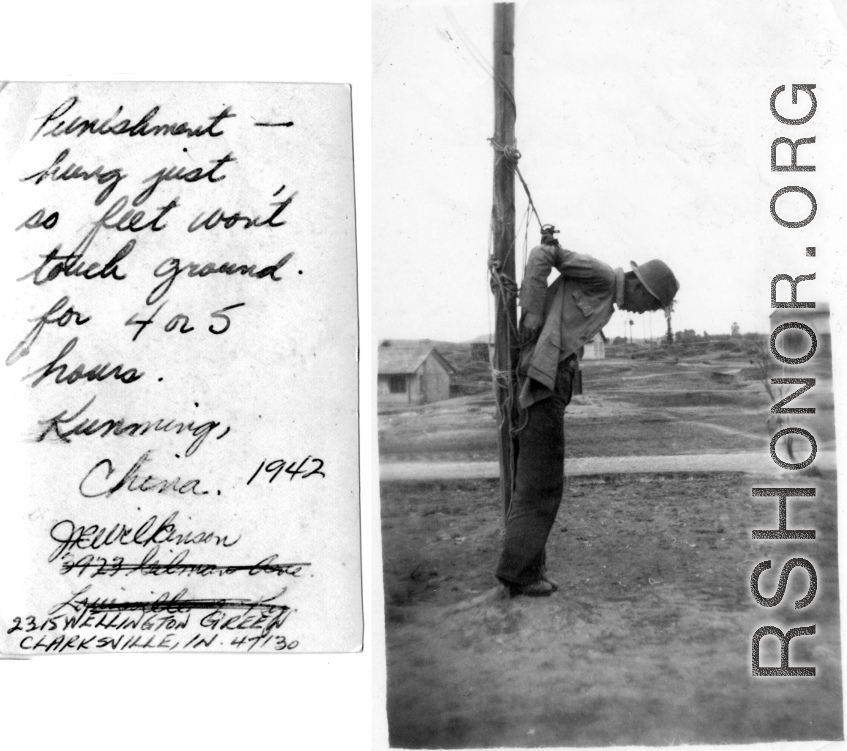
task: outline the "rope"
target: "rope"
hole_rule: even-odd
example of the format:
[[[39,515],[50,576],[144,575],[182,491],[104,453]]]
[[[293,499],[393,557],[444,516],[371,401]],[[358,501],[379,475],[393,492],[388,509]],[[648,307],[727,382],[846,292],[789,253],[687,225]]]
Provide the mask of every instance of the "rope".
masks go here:
[[[499,261],[490,256],[488,263],[491,277],[492,291],[496,293],[499,289],[504,303],[517,298],[518,292],[518,287],[516,281],[504,274],[501,274],[499,270],[501,265]]]
[[[512,164],[526,194],[529,205],[521,220],[524,225],[523,269],[526,267],[527,256],[530,208],[540,227],[543,241],[554,242],[554,228],[550,225],[544,225],[535,206],[529,187],[520,170],[518,163],[522,155],[515,146],[499,144],[490,137],[491,146]],[[501,87],[512,106],[517,119],[517,106],[514,93],[502,78],[494,70],[473,42],[466,34],[450,10],[445,9],[447,15],[474,60],[497,85]],[[490,287],[495,296],[500,295],[504,303],[517,297],[518,289],[516,281],[500,273],[500,263],[493,258],[493,215],[489,231],[488,266]],[[517,373],[513,371],[502,371],[495,369],[492,361],[491,366],[493,384],[506,388],[507,395],[498,428],[502,428],[503,422],[512,411],[512,406],[517,400]],[[509,455],[513,485],[511,491],[515,490],[514,484],[516,473],[515,441],[511,440]],[[506,339],[510,350],[514,347],[513,342],[520,342],[519,333],[511,323]],[[512,439],[525,428],[528,420],[528,412],[525,411],[521,425],[510,430]],[[491,310],[489,306],[489,338],[491,335]],[[515,237],[506,257],[515,249]]]
[[[502,159],[506,159],[514,169],[520,180],[528,200],[528,206],[517,229],[520,234],[521,225],[524,225],[524,240],[523,267],[526,267],[527,256],[530,210],[538,222],[542,236],[542,242],[555,243],[555,235],[559,232],[551,225],[545,225],[542,221],[532,198],[530,189],[520,170],[518,163],[522,155],[515,145],[500,144],[493,138],[489,138],[490,145],[500,154],[495,165]],[[489,235],[489,260],[488,265],[492,292],[502,300],[504,304],[518,297],[518,287],[516,281],[500,272],[501,264],[492,256],[493,232],[493,214]],[[507,420],[519,398],[517,371],[498,371],[492,364],[492,378],[495,388],[505,390],[506,394],[499,417],[498,430],[502,429],[505,420]],[[521,415],[521,424],[510,428],[509,460],[512,480],[512,494],[515,490],[516,470],[515,439],[528,423],[529,412],[518,410]],[[515,348],[514,341],[520,343],[520,334],[510,322],[507,334],[507,345],[510,351]],[[515,250],[515,237],[507,253],[506,258]]]
[[[529,241],[528,237],[529,229],[529,208],[528,206],[522,217],[521,223],[524,227],[524,242],[523,246],[522,269],[526,270],[528,247]]]
[[[540,218],[536,209],[527,183],[524,179],[517,163],[515,163],[515,170],[522,184],[533,212],[540,227],[544,226]]]
[[[528,243],[529,224],[528,217],[530,210],[538,222],[543,235],[548,232],[550,239],[556,231],[552,226],[543,224],[533,201],[529,187],[520,172],[518,165],[521,155],[520,151],[514,146],[498,144],[493,138],[489,138],[492,147],[500,153],[501,157],[511,163],[519,177],[526,194],[529,204],[521,219],[518,229],[523,225],[525,229],[523,263],[525,268]],[[515,280],[499,272],[502,264],[491,256],[493,237],[493,225],[489,233],[489,260],[488,264],[491,288],[495,296],[499,295],[504,304],[518,297],[518,286]],[[495,384],[506,389],[507,395],[503,405],[503,411],[499,427],[502,427],[502,422],[511,411],[512,406],[517,400],[517,372],[496,370],[492,365],[492,379]],[[510,349],[514,348],[513,342],[520,340],[519,333],[510,321],[508,336],[508,345]],[[510,434],[514,438],[525,428],[528,420],[528,413],[524,413],[522,424],[511,429]],[[514,445],[510,449],[513,479],[515,472]],[[513,240],[506,257],[513,252],[515,244]]]
[[[504,158],[510,162],[519,178],[527,197],[530,206],[540,228],[544,227],[536,208],[528,185],[523,177],[518,164],[521,157],[521,153],[515,146],[505,145],[501,145],[492,138],[489,138],[492,147],[501,154],[500,158]]]
[[[505,415],[510,413],[513,402],[516,401],[516,391],[513,387],[516,383],[517,371],[502,371],[492,368],[492,376],[494,381],[499,385],[506,388],[508,392],[504,404],[503,417],[497,427],[502,427],[503,422]],[[522,424],[517,427],[511,428],[510,434],[513,439],[525,428],[528,421],[528,412],[524,411]],[[510,451],[510,462],[514,472],[515,466],[513,447]]]
[[[505,396],[501,405],[497,399],[500,408],[498,416],[498,432],[502,429],[512,412],[518,398],[517,383],[517,372],[513,370],[498,370],[491,361],[492,382],[496,394],[504,390]],[[493,240],[493,215],[492,226],[489,236],[489,250],[488,267],[490,287],[496,298],[505,306],[506,302],[516,299],[518,295],[518,287],[516,281],[500,271],[502,263],[491,255]],[[510,438],[508,452],[508,458],[512,483],[511,493],[515,491],[516,461],[514,437],[525,425],[526,419],[523,424],[517,428],[513,426],[509,429]],[[509,326],[506,332],[507,346],[510,351],[515,348],[515,343],[519,341],[519,333],[508,317]],[[514,248],[514,242],[509,251],[510,254]]]
[[[502,78],[502,77],[496,74],[492,65],[488,63],[484,56],[475,45],[472,40],[464,31],[449,8],[445,8],[446,14],[452,23],[456,32],[460,38],[465,44],[474,60],[492,80],[501,87],[511,103],[515,113],[515,117],[517,117],[517,107],[515,98],[511,89]]]
[[[449,8],[445,8],[446,14],[461,40],[465,45],[474,60],[486,74],[502,88],[513,108],[515,115],[517,119],[517,106],[513,91],[495,71],[493,67],[486,59],[463,29]],[[506,145],[500,145],[490,138],[492,146],[511,162],[521,182],[532,210],[541,228],[544,226],[535,207],[528,184],[523,177],[518,164],[521,155],[517,147]]]

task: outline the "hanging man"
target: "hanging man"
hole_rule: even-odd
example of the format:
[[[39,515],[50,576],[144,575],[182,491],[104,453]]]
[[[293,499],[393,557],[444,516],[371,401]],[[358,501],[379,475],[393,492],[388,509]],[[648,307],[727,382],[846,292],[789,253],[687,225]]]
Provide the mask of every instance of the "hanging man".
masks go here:
[[[640,266],[631,261],[632,271],[614,269],[597,259],[562,248],[554,237],[555,229],[547,224],[542,230],[542,244],[531,250],[520,293],[522,344],[518,378],[520,412],[516,448],[515,487],[507,519],[503,549],[496,574],[511,595],[547,596],[557,589],[557,584],[546,575],[545,545],[558,511],[564,488],[564,410],[571,397],[574,378],[578,367],[578,351],[594,337],[610,319],[616,307],[634,313],[670,308],[679,285],[671,269],[661,260],[652,260]],[[548,288],[547,278],[554,267],[562,274]]]

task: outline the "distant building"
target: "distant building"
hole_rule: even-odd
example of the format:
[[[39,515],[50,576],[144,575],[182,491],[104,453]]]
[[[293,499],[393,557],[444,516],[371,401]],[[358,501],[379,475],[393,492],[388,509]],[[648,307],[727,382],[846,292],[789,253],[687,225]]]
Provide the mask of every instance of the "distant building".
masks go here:
[[[385,340],[380,345],[378,351],[378,404],[409,404],[418,405],[447,399],[450,395],[451,378],[456,372],[452,365],[440,354],[428,340],[419,341],[403,340]]]
[[[584,346],[581,359],[586,360],[592,360],[605,359],[605,347],[607,340],[601,329],[594,337],[592,341],[587,343]]]
[[[493,351],[493,336],[489,334],[484,334],[470,341],[472,359],[477,361],[490,362]]]
[[[472,359],[482,361],[489,362],[492,360],[494,351],[494,340],[492,335],[482,335],[470,341]],[[585,345],[580,353],[580,359],[589,360],[605,359],[605,346],[608,341],[601,329],[594,337],[593,340]]]
[[[770,331],[774,330],[780,325],[791,322],[798,322],[810,327],[815,334],[817,345],[815,355],[803,367],[819,371],[821,377],[831,377],[831,363],[832,353],[829,303],[819,303],[813,308],[776,308],[770,315]],[[777,351],[785,357],[792,358],[802,357],[807,354],[811,347],[810,336],[801,329],[793,327],[783,330],[778,336],[776,342]],[[800,369],[798,365],[783,365],[781,369]]]

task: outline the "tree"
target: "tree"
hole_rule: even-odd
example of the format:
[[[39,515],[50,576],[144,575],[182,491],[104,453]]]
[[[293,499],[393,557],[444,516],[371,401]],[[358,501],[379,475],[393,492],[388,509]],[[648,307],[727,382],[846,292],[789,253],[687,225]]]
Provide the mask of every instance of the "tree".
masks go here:
[[[684,329],[686,330],[677,331],[675,337],[677,343],[692,343],[696,341],[697,337],[696,332],[692,329]]]
[[[738,322],[733,322],[731,326],[731,337],[738,337],[740,334],[740,326],[736,323]]]

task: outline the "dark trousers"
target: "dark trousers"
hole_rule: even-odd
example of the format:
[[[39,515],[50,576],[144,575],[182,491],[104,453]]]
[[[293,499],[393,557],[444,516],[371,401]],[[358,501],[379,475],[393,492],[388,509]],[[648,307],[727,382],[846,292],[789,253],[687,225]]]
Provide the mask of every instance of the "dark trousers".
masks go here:
[[[521,414],[521,420],[526,423],[517,435],[517,455],[514,491],[506,526],[503,548],[496,575],[505,584],[524,585],[537,581],[545,564],[545,547],[562,499],[564,487],[564,410],[570,400],[576,363],[572,358],[559,363],[555,393],[533,404]]]

